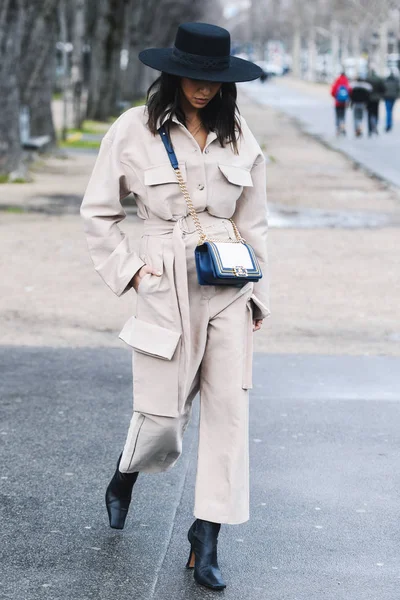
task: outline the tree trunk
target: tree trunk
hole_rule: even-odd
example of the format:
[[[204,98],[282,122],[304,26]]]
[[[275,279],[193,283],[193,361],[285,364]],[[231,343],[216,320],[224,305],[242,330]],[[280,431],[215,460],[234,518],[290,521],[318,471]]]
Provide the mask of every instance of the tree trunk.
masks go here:
[[[343,67],[345,63],[345,61],[349,58],[350,52],[350,31],[348,27],[346,27],[343,32],[342,37],[342,48],[341,63]]]
[[[386,75],[387,64],[388,42],[388,21],[384,21],[380,24],[379,31],[379,46],[378,59],[377,70],[378,74],[382,77]]]
[[[317,53],[316,44],[316,31],[314,26],[311,26],[308,37],[308,60],[307,77],[308,81],[316,81],[316,57]]]
[[[354,29],[352,31],[352,38],[351,42],[352,50],[352,55],[358,59],[361,55],[361,51],[360,36],[358,28],[354,27],[353,25]]]
[[[132,102],[145,96],[147,90],[144,80],[144,67],[138,58],[138,54],[142,48],[135,46],[130,46],[129,51],[129,58],[128,67],[124,74],[125,81],[124,82],[124,99],[130,102]]]
[[[70,82],[69,71],[69,64],[67,50],[68,35],[67,30],[67,21],[65,0],[60,0],[58,7],[59,19],[59,38],[62,45],[62,114],[61,137],[63,141],[67,140],[69,120],[69,86]]]
[[[25,13],[24,32],[21,51],[22,58],[19,81],[21,104],[28,107],[30,115],[30,131],[32,136],[49,135],[54,144],[56,140],[56,136],[53,121],[51,108],[55,66],[55,46],[57,34],[57,6],[58,0],[25,0]]]
[[[120,0],[101,0],[97,5],[97,18],[94,25],[91,47],[91,70],[89,87],[88,118],[99,120],[105,120],[111,115],[117,114],[117,100],[119,96],[120,80],[120,60],[123,38],[124,1]]]
[[[87,118],[94,118],[100,100],[101,72],[102,67],[105,61],[105,46],[108,29],[107,22],[107,18],[108,0],[98,0],[97,4],[89,6],[89,15],[95,15],[95,18],[89,27],[90,31],[90,67],[89,90],[87,112]]]
[[[292,72],[294,77],[301,78],[301,33],[299,24],[295,23],[295,27],[293,32],[292,51]]]
[[[124,25],[125,3],[121,0],[112,0],[111,5],[111,11],[113,18],[110,29],[108,45],[107,64],[107,74],[103,83],[103,87],[105,100],[105,110],[103,114],[105,119],[111,115],[116,115],[120,109],[118,103],[121,99],[121,79],[122,75],[121,66],[121,56],[124,34]]]
[[[85,16],[86,0],[74,0],[73,36],[72,41],[73,46],[71,66],[71,74],[73,93],[73,119],[75,128],[81,129],[83,119],[82,106],[83,71],[83,50],[85,35]]]
[[[0,135],[0,175],[8,174],[18,168],[21,158],[21,150],[19,120],[19,101],[18,74],[17,70],[19,63],[20,47],[22,31],[22,6],[20,0],[3,0],[0,10]]]
[[[338,25],[336,21],[331,21],[331,43],[332,65],[332,78],[335,78],[338,74],[340,70],[340,56],[339,58],[340,50],[340,41],[338,33]]]
[[[146,4],[145,0],[139,0],[135,5],[135,9],[131,14],[128,35],[128,64],[124,76],[125,79],[123,87],[124,91],[124,99],[130,102],[137,100],[145,96],[147,89],[145,79],[146,79],[145,68],[138,58],[139,53],[147,44],[145,40],[148,34],[146,27],[145,18]],[[150,10],[155,7],[149,6]]]

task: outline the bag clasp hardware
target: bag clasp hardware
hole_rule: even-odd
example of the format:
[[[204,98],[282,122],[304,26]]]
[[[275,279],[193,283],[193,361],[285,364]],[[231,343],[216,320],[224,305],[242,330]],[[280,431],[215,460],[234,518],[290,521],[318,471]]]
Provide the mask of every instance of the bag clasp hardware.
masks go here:
[[[233,269],[235,276],[239,277],[242,276],[247,277],[248,275],[247,269],[242,266],[237,266],[233,268]]]

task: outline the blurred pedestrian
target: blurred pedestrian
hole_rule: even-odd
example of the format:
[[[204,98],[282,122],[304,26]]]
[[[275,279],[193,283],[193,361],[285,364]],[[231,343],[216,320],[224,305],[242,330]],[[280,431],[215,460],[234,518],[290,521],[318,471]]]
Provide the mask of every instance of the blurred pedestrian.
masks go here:
[[[333,82],[331,89],[331,94],[335,100],[336,131],[337,135],[346,135],[345,119],[346,115],[346,108],[349,101],[351,89],[348,79],[344,71],[343,71],[337,79]]]
[[[392,70],[384,83],[384,98],[386,110],[386,132],[391,131],[393,124],[393,109],[400,92],[400,87],[398,78],[397,78]]]
[[[351,92],[350,96],[351,102],[351,106],[353,110],[354,124],[354,128],[356,137],[361,137],[363,134],[363,124],[365,112],[367,107],[372,89],[372,86],[365,79],[365,77],[359,76],[358,77],[351,86]]]
[[[378,76],[374,68],[372,68],[368,74],[367,81],[372,87],[367,107],[368,115],[368,135],[372,136],[373,134],[378,135],[379,113],[379,105],[385,91],[385,87],[382,78]]]
[[[139,55],[141,62],[162,73],[149,88],[146,105],[129,109],[115,122],[105,136],[81,208],[89,249],[96,270],[118,297],[133,287],[138,297],[134,316],[129,319],[119,336],[133,347],[134,410],[125,446],[106,492],[106,504],[111,528],[123,529],[138,472],[155,473],[166,471],[176,463],[182,451],[182,438],[190,418],[193,400],[200,391],[200,420],[194,512],[195,520],[189,530],[190,553],[187,568],[194,568],[195,581],[216,591],[226,587],[217,562],[217,542],[221,524],[240,524],[249,519],[248,396],[251,387],[252,335],[268,315],[268,281],[266,247],[267,223],[265,157],[260,147],[237,108],[235,82],[256,80],[263,71],[256,64],[230,55],[230,34],[226,29],[203,23],[186,23],[179,26],[174,47],[143,50]],[[137,253],[118,225],[126,216],[120,201],[132,192],[135,196],[139,218],[143,219],[143,232]],[[264,272],[261,280],[256,256]]]

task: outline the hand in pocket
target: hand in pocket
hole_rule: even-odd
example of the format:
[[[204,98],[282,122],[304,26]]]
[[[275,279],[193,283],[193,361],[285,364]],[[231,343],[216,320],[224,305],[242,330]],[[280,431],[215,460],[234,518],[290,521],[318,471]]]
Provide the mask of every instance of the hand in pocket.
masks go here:
[[[154,275],[159,277],[161,276],[161,272],[154,269],[150,266],[148,265],[144,265],[141,269],[140,268],[134,276],[132,281],[132,285],[137,293],[141,282],[145,275],[149,274]]]

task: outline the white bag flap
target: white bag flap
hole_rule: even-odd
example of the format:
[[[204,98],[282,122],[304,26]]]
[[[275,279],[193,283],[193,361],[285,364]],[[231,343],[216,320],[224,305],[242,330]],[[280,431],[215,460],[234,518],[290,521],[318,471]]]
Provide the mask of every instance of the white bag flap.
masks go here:
[[[181,333],[147,322],[143,321],[132,316],[125,324],[118,337],[138,351],[164,360],[171,360],[173,356],[181,335]]]
[[[241,243],[224,243],[214,242],[214,244],[218,250],[222,265],[224,269],[231,269],[239,266],[249,270],[254,268],[253,262],[248,250],[247,246]]]

